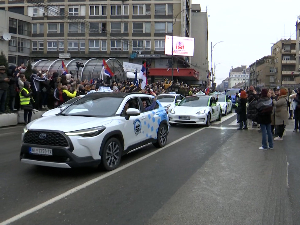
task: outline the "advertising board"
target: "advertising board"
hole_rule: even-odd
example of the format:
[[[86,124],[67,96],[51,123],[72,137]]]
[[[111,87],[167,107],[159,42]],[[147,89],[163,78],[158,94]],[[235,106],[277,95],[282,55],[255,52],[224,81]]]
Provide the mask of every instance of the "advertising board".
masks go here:
[[[188,56],[193,56],[194,54],[194,38],[183,37],[173,36],[173,55]],[[168,55],[172,55],[172,36],[166,35],[165,40],[165,54]]]

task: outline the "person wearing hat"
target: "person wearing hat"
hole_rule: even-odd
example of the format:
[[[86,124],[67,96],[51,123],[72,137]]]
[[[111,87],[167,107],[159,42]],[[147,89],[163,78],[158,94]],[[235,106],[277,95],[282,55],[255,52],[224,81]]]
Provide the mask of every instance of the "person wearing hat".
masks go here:
[[[262,146],[258,148],[262,150],[273,149],[273,138],[271,130],[271,116],[273,109],[272,103],[271,94],[268,89],[262,89],[261,92],[261,96],[259,100],[258,99],[256,107],[257,109],[257,121],[260,125],[262,136]]]
[[[30,87],[30,83],[26,81],[25,80],[23,89],[19,92],[20,100],[21,109],[25,110],[24,111],[24,123],[26,124],[31,122],[32,112],[33,108],[32,99],[32,93]]]
[[[283,135],[285,128],[286,124],[287,126],[289,114],[288,107],[287,91],[285,88],[281,88],[279,92],[279,95],[278,100],[273,100],[273,105],[275,108],[275,124],[278,137],[275,137],[274,140],[283,140]]]
[[[7,97],[7,91],[9,87],[9,84],[10,80],[5,72],[6,70],[5,66],[4,65],[0,65],[0,114],[5,112],[5,105]]]

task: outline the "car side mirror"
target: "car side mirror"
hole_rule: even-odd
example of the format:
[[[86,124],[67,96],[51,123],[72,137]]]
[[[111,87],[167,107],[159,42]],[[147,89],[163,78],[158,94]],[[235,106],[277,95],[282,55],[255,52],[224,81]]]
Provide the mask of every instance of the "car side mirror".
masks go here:
[[[128,108],[126,112],[125,120],[126,119],[127,121],[130,117],[131,116],[136,116],[140,115],[140,111],[138,109],[132,108]]]

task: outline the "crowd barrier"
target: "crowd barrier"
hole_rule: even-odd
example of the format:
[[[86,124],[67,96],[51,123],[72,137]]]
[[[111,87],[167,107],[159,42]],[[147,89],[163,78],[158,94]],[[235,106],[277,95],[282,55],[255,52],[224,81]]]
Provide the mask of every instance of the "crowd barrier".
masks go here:
[[[0,114],[0,129],[1,127],[14,126],[20,124],[24,124],[24,111],[22,110],[15,113],[8,113]],[[32,121],[36,119],[40,118],[45,111],[34,111],[36,112],[32,114]]]

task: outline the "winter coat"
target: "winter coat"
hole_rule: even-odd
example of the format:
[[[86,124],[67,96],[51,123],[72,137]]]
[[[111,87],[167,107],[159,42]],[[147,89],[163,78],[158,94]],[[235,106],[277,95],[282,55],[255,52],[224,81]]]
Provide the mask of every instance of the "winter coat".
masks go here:
[[[247,119],[249,119],[256,122],[257,120],[257,107],[256,109],[257,101],[257,96],[253,94],[249,94],[248,96],[248,100],[247,115]]]
[[[10,97],[15,97],[17,94],[17,83],[16,85],[17,80],[16,76],[11,76],[9,77],[10,79],[8,91]]]
[[[247,119],[246,111],[247,111],[246,107],[247,99],[241,98],[238,101],[238,106],[236,110],[238,115],[239,115],[239,120],[238,122],[242,121],[246,121]]]
[[[271,124],[271,116],[273,108],[272,104],[272,100],[271,99],[267,97],[262,97],[264,98],[260,98],[257,102],[256,109],[257,107],[257,123],[262,124]]]
[[[285,96],[279,96],[278,100],[273,100],[273,104],[275,108],[275,125],[287,125],[288,121],[289,114],[288,107],[288,102],[286,94]]]
[[[8,77],[6,73],[0,73],[0,90],[7,90],[9,87],[9,83],[3,80],[6,78],[8,78]]]

